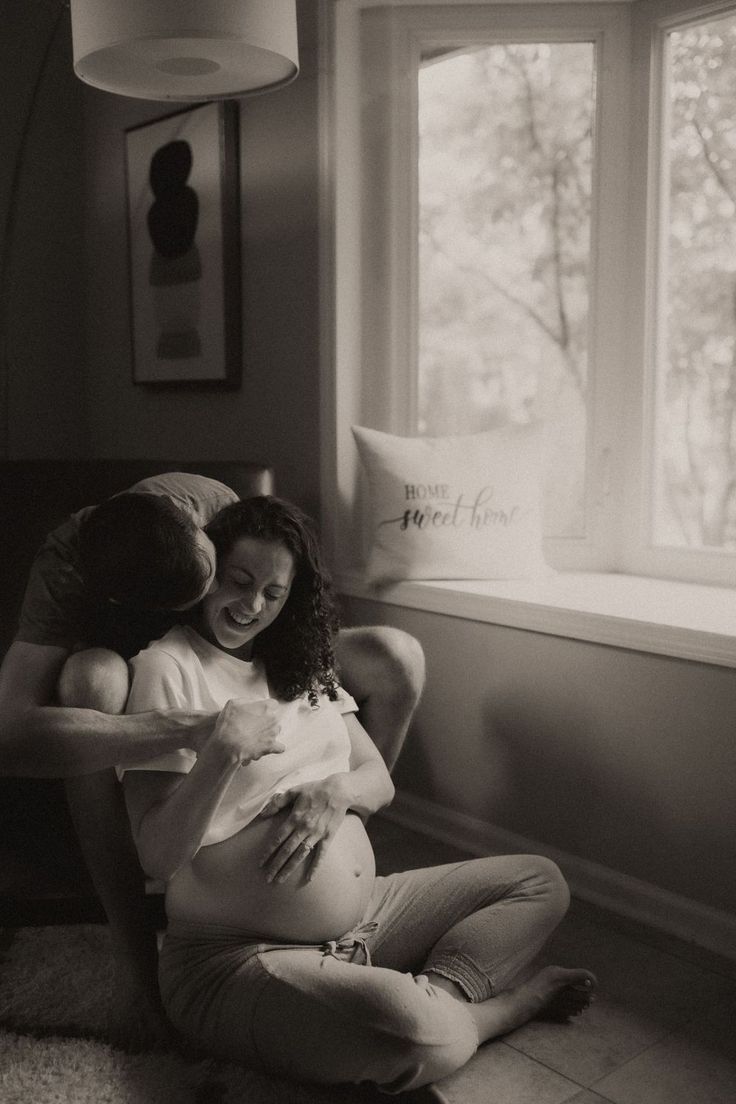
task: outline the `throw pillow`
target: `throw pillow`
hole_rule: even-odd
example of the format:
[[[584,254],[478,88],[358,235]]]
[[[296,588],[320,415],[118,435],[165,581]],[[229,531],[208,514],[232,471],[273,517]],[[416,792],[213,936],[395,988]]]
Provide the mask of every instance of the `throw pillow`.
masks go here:
[[[509,579],[533,577],[546,569],[542,554],[541,509],[541,442],[539,432],[532,428],[511,428],[474,434],[443,437],[402,437],[359,426],[351,427],[367,479],[368,498],[367,519],[370,541],[367,568],[368,581],[376,584],[415,579]]]

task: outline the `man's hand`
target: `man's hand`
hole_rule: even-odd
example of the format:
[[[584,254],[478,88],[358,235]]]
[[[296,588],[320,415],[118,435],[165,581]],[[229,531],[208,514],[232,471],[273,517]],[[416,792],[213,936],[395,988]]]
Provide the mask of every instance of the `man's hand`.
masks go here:
[[[279,705],[276,701],[255,702],[239,699],[230,699],[220,712],[211,735],[203,750],[215,749],[233,761],[242,765],[259,759],[265,755],[284,752],[284,745],[276,739],[281,729],[278,717]]]
[[[266,852],[261,863],[267,882],[283,883],[309,859],[306,880],[311,882],[323,862],[325,851],[344,820],[349,804],[345,784],[346,774],[334,774],[322,780],[303,784],[283,793],[274,794],[259,816],[268,817],[290,806],[290,811],[268,842]]]

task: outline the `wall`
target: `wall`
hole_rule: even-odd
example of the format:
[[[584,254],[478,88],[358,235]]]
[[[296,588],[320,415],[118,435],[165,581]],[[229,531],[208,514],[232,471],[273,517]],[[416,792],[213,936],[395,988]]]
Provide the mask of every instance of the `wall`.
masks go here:
[[[125,128],[172,111],[179,105],[149,103],[109,95],[83,86],[72,72],[69,10],[57,0],[1,3],[3,95],[0,105],[0,207],[3,288],[0,292],[0,454],[13,458],[93,456],[210,459],[264,458],[276,466],[280,490],[317,514],[319,507],[317,0],[299,0],[300,77],[288,88],[240,102],[241,148],[243,385],[237,392],[153,392],[132,384],[123,160]]]
[[[388,623],[411,631],[425,647],[429,677],[423,701],[398,767],[397,782],[400,789],[570,855],[577,856],[710,907],[736,914],[736,836],[733,829],[736,768],[736,673],[731,670],[354,599],[345,599],[345,619],[351,624]]]
[[[87,402],[90,414],[90,454],[108,457],[177,457],[193,459],[264,459],[275,465],[280,493],[297,500],[314,514],[319,508],[319,421],[318,272],[317,7],[316,0],[302,0],[299,6],[300,77],[285,89],[240,101],[243,367],[242,389],[232,392],[151,391],[132,383],[128,303],[128,286],[124,169],[124,131],[128,127],[159,117],[181,106],[132,100],[85,88],[86,180],[88,197],[87,264],[89,273]]]
[[[82,246],[83,224],[83,187],[81,87],[72,72],[68,9],[56,0],[36,0],[33,4],[11,0],[0,7],[0,70],[4,76],[0,110],[0,455],[14,459],[80,456],[87,446],[84,404],[84,276]]]

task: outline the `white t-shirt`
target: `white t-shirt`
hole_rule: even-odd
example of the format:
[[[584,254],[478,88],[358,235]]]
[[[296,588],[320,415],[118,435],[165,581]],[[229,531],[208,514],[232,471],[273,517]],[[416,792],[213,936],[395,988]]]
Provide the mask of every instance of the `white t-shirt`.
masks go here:
[[[256,818],[274,793],[282,792],[304,782],[315,781],[334,773],[349,771],[351,744],[342,714],[357,711],[357,703],[340,687],[337,701],[332,702],[323,694],[314,708],[305,696],[288,703],[275,702],[270,696],[265,672],[259,661],[245,662],[217,648],[188,626],[177,626],[132,659],[133,678],[125,712],[136,713],[162,708],[218,711],[232,698],[251,700],[256,710],[276,710],[282,727],[277,739],[286,746],[284,752],[267,755],[240,768],[225,792],[203,839],[204,846],[223,841]],[[118,771],[119,778],[128,770],[155,770],[188,773],[198,758],[193,750],[184,748]]]

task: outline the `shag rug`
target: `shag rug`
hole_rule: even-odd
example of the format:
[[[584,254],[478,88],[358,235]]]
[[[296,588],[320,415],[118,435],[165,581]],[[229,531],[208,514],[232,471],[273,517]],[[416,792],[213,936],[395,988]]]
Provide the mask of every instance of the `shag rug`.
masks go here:
[[[113,1048],[103,1040],[112,971],[108,931],[105,925],[82,924],[78,925],[0,929],[0,1101],[4,1104],[375,1104],[388,1098],[367,1087],[337,1088],[301,1085],[265,1076],[235,1064],[192,1058],[174,1051],[132,1055]]]

